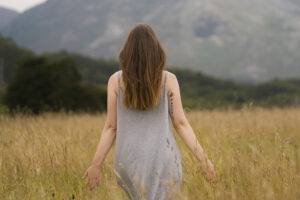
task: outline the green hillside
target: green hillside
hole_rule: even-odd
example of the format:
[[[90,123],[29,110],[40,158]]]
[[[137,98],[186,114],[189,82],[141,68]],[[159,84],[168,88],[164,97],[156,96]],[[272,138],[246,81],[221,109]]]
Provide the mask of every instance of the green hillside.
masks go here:
[[[184,107],[192,108],[207,109],[241,108],[244,106],[283,107],[290,106],[300,106],[300,79],[273,79],[270,81],[255,85],[253,84],[240,83],[229,79],[221,79],[207,75],[202,72],[168,66],[167,70],[174,73],[179,81],[183,103]],[[105,88],[110,75],[119,69],[117,61],[102,59],[96,59],[76,53],[70,53],[65,51],[43,54],[54,62],[59,62],[64,59],[73,60],[84,82],[89,83],[98,84],[101,88]],[[12,40],[1,37],[0,48],[0,56],[5,64],[5,70],[11,72],[3,74],[7,84],[0,84],[0,97],[4,95],[6,85],[10,84],[8,80],[14,75],[16,64],[21,63],[20,59],[24,58],[30,55],[34,57],[33,53],[27,49],[19,48]],[[7,51],[2,50],[7,49]]]

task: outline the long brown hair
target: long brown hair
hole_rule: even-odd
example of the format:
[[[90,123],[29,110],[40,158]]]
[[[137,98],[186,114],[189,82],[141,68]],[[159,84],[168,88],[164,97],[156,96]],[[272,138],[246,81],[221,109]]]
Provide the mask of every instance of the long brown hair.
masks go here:
[[[123,104],[126,109],[130,107],[141,110],[146,110],[152,108],[158,104],[161,92],[162,73],[165,67],[166,59],[166,55],[154,31],[149,24],[143,23],[139,23],[133,27],[129,34],[123,47],[119,54],[119,64],[122,71],[122,78],[125,89],[123,97]]]

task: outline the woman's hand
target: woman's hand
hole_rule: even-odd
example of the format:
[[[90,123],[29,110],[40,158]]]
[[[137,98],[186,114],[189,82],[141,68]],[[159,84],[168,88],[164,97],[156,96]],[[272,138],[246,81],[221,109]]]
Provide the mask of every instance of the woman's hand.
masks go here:
[[[206,162],[201,163],[202,174],[206,179],[209,182],[214,185],[216,185],[218,182],[216,175],[216,173],[214,167],[212,163],[208,158],[206,161]]]
[[[99,186],[99,182],[100,172],[99,168],[93,165],[91,165],[86,171],[83,176],[83,177],[81,178],[86,179],[85,185],[85,189],[86,191],[88,187],[89,188],[91,192],[96,186]]]

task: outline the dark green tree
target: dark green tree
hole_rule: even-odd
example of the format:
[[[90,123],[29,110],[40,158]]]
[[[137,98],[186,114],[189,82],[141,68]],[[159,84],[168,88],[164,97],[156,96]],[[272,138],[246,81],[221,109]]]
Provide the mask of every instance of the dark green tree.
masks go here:
[[[81,111],[85,110],[94,111],[101,111],[105,109],[106,105],[106,91],[103,89],[92,84],[82,83],[81,80],[81,75],[78,71],[72,58],[64,58],[60,60],[52,61],[46,56],[32,57],[28,57],[18,64],[16,73],[12,80],[9,84],[5,95],[4,96],[4,102],[8,107],[10,111],[20,110],[21,111],[29,111],[35,114],[37,114],[43,111],[58,111],[62,110],[69,111]]]

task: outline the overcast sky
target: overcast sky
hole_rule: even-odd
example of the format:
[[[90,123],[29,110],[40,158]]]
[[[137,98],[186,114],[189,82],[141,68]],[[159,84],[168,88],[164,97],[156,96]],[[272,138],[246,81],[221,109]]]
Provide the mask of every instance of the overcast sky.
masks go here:
[[[0,7],[3,7],[13,9],[19,11],[19,12],[23,12],[23,11],[36,5],[46,1],[47,0],[0,0]]]

